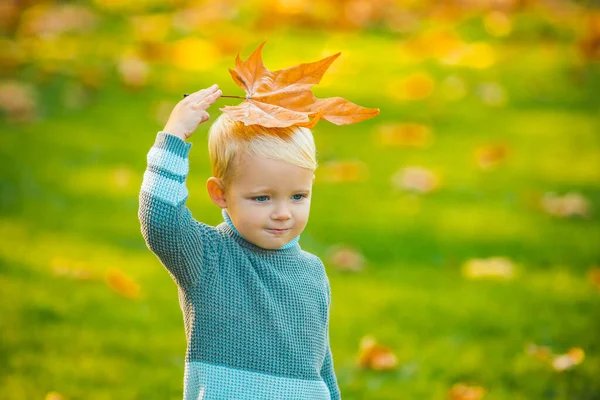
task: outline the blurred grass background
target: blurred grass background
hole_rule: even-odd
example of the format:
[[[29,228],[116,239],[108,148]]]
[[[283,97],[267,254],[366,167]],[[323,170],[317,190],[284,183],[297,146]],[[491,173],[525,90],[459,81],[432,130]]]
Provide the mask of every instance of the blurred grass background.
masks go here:
[[[317,173],[309,225],[302,235],[301,246],[324,259],[332,286],[331,345],[343,399],[600,399],[600,229],[597,211],[600,201],[600,13],[587,3],[560,1],[342,1],[146,1],[97,0],[73,2],[5,2],[1,7],[0,152],[0,399],[176,399],[182,396],[185,338],[175,285],[143,241],[137,217],[138,195],[149,149],[181,95],[218,83],[225,95],[243,95],[228,73],[238,52],[244,60],[265,39],[263,58],[268,70],[280,69],[343,52],[313,91],[318,98],[340,96],[366,107],[381,108],[380,116],[355,125],[337,126],[322,120],[314,130],[321,165]],[[203,185],[210,174],[206,142],[210,121],[200,126],[191,140],[188,205],[196,218],[212,225],[222,222],[219,210],[210,202]],[[213,121],[221,106],[239,104],[236,99],[221,98],[209,111]]]

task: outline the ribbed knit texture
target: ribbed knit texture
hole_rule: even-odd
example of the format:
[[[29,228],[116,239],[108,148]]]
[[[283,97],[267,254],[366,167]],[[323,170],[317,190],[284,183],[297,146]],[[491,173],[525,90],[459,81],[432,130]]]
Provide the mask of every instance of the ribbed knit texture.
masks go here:
[[[301,249],[298,240],[279,249],[263,249],[248,241],[225,221],[214,227],[195,220],[185,204],[188,194],[185,183],[189,169],[188,153],[192,144],[161,130],[147,157],[148,164],[139,197],[140,204],[138,215],[143,236],[149,249],[157,256],[177,285],[187,341],[183,399],[224,400],[292,399],[325,400],[341,398],[335,374],[328,333],[331,296],[329,283],[323,264],[319,258]]]

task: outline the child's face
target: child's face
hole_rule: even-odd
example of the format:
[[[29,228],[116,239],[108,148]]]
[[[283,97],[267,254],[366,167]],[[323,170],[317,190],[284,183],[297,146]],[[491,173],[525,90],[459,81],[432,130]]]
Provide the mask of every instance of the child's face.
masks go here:
[[[308,221],[313,180],[314,176],[312,170],[300,167],[281,161],[245,155],[237,166],[237,174],[225,190],[226,209],[232,221],[240,234],[249,241],[263,248],[274,249],[282,247],[301,233],[304,229]]]

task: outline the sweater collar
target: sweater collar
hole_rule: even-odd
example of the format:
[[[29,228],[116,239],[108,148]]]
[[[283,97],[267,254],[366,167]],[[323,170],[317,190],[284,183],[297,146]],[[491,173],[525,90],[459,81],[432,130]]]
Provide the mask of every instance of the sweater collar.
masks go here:
[[[241,238],[248,242],[249,243],[251,243],[244,238],[235,227],[226,210],[222,208],[222,214],[225,221],[231,230]],[[298,242],[300,237],[300,235],[299,235],[286,244],[278,249],[272,249],[276,251],[284,249],[290,249],[294,248],[298,246]],[[270,249],[266,249],[264,250],[268,250]],[[255,246],[258,247],[260,246]]]

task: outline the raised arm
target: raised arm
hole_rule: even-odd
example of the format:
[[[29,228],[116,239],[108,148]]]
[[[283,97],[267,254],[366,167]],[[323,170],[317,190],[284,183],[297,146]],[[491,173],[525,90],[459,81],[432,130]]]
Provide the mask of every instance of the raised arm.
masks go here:
[[[147,166],[140,191],[138,217],[141,224],[141,231],[148,247],[160,260],[177,283],[185,286],[195,283],[200,275],[212,244],[211,227],[195,220],[185,203],[188,197],[188,193],[185,182],[189,169],[188,154],[192,143],[186,143],[180,138],[164,131],[159,131],[154,144],[147,155]]]
[[[164,130],[158,133],[154,144],[147,155],[147,166],[140,191],[138,217],[140,221],[142,234],[149,249],[155,253],[177,283],[184,286],[193,285],[205,270],[209,259],[215,255],[216,235],[213,227],[195,220],[186,205],[188,191],[185,184],[189,169],[188,155],[192,144],[185,141],[193,132],[199,123],[209,120],[205,110],[220,96],[221,92],[216,86],[194,93],[178,103],[174,109]]]

